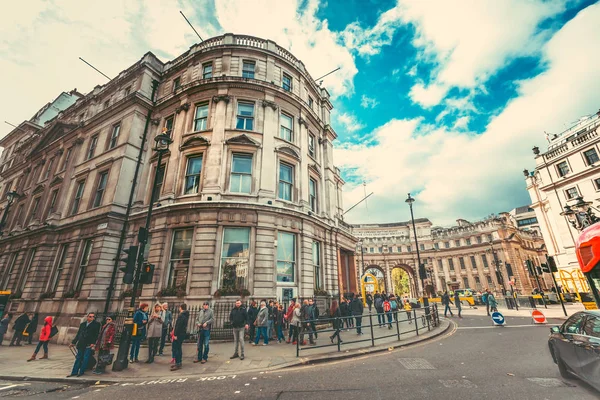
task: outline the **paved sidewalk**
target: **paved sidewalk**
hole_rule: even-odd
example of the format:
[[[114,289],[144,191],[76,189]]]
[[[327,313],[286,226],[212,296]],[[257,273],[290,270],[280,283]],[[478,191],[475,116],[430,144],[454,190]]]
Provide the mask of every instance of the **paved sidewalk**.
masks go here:
[[[450,328],[450,322],[443,320],[440,327],[429,330],[423,326],[419,317],[419,337],[414,332],[414,324],[400,323],[401,341],[397,341],[397,336],[375,340],[375,348],[370,341],[342,345],[341,352],[337,352],[337,346],[317,348],[306,346],[300,353],[300,357],[296,357],[296,346],[291,344],[272,342],[267,346],[254,346],[246,343],[244,360],[229,359],[233,352],[233,343],[216,343],[211,345],[207,364],[193,363],[196,353],[196,344],[185,344],[183,348],[183,368],[175,372],[170,371],[170,347],[165,348],[165,356],[156,358],[154,364],[144,364],[147,357],[147,348],[143,346],[140,352],[140,363],[130,364],[128,369],[120,372],[112,372],[109,367],[104,375],[95,375],[88,371],[82,378],[66,378],[72,367],[74,358],[67,346],[49,345],[49,359],[26,362],[36,347],[32,345],[17,347],[0,346],[0,379],[39,379],[61,381],[79,381],[86,380],[92,382],[100,381],[113,382],[136,381],[235,374],[264,371],[361,355],[375,351],[384,351],[391,347],[405,346],[426,340],[444,333]],[[364,336],[357,336],[354,330],[341,332],[342,341],[351,341],[359,339],[370,339],[369,327],[363,327]],[[398,332],[393,324],[393,330],[373,326],[374,335],[377,338]],[[331,344],[329,338],[330,332],[322,332],[317,341],[318,345]],[[368,315],[364,315],[363,324],[368,324]]]

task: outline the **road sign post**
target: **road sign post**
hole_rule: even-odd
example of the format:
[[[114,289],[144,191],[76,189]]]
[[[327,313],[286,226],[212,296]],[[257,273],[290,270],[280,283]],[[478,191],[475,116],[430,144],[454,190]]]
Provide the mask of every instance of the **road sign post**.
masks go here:
[[[503,315],[499,312],[495,311],[497,312],[493,312],[491,315],[492,320],[495,326],[501,326],[505,325],[505,319]]]

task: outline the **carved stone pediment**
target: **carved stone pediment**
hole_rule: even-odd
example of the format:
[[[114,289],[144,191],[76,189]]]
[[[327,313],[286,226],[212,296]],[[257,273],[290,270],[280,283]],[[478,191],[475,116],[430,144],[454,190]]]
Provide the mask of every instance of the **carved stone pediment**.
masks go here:
[[[241,135],[233,137],[227,140],[226,141],[227,144],[244,145],[252,146],[256,147],[260,147],[260,143],[257,142],[245,134],[241,134]]]
[[[274,151],[285,154],[294,158],[298,160],[300,162],[301,158],[298,152],[294,149],[288,146],[281,146],[277,148]]]
[[[309,170],[313,172],[319,176],[320,178],[321,176],[321,172],[318,167],[314,164],[309,164],[308,166]]]
[[[59,184],[63,182],[63,178],[61,176],[57,175],[50,183],[50,186],[53,186]]]
[[[212,101],[215,103],[219,103],[220,101],[224,101],[226,104],[230,102],[231,98],[231,96],[227,95],[216,95],[218,96],[213,96]]]
[[[272,108],[275,112],[278,108],[278,106],[275,102],[267,100],[262,100],[262,102],[261,103],[263,108],[267,107],[267,106]]]
[[[180,145],[180,150],[182,150],[193,147],[209,146],[210,142],[206,139],[200,136],[194,136],[185,140],[181,146]]]
[[[44,192],[45,188],[44,185],[40,184],[34,189],[32,193],[33,195]]]
[[[38,142],[33,149],[31,154],[34,154],[43,149],[49,144],[60,138],[64,136],[72,130],[77,128],[77,124],[71,124],[60,122],[56,122],[47,132],[41,133],[43,136]]]

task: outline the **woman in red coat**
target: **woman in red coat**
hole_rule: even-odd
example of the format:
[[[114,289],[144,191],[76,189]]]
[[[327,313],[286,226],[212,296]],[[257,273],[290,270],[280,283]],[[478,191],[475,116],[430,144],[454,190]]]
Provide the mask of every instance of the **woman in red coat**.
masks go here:
[[[36,349],[31,357],[27,361],[31,361],[35,360],[38,352],[42,346],[44,350],[44,355],[39,359],[48,359],[48,345],[50,338],[52,327],[52,317],[49,316],[45,318],[45,323],[40,333],[39,340]]]
[[[98,351],[98,359],[95,370],[92,372],[95,374],[100,374],[104,373],[107,364],[101,361],[103,357],[109,354],[114,347],[114,339],[116,330],[114,321],[112,316],[107,316],[105,324],[102,327],[95,347]]]

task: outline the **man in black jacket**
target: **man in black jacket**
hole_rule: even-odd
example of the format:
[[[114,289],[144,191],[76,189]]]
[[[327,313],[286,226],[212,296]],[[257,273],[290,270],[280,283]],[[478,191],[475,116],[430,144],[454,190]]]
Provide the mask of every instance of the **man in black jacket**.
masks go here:
[[[92,312],[87,314],[86,321],[82,322],[75,337],[69,346],[77,348],[77,355],[71,373],[71,374],[66,377],[77,376],[82,376],[86,369],[90,358],[94,352],[95,346],[97,341],[101,326],[99,322],[95,321],[95,314]]]
[[[362,335],[361,325],[362,325],[363,304],[361,299],[359,298],[361,297],[354,297],[350,305],[351,312],[354,317],[355,317],[356,321],[356,331],[358,335]]]
[[[189,313],[187,310],[187,306],[184,302],[180,306],[180,313],[176,321],[174,329],[174,334],[173,338],[172,347],[173,355],[175,359],[175,364],[171,366],[171,372],[182,368],[182,342],[186,339],[187,335],[187,329],[189,317]]]
[[[16,319],[13,328],[14,333],[11,341],[9,346],[21,346],[21,342],[23,334],[23,332],[27,326],[30,322],[30,319],[27,313],[24,313]]]
[[[248,318],[248,314],[245,308],[246,307],[242,307],[242,300],[237,300],[234,307],[230,313],[229,319],[233,329],[234,343],[234,354],[230,359],[240,358],[240,360],[244,360],[244,338],[245,330],[249,329]],[[238,348],[240,349],[240,353],[238,353]]]

